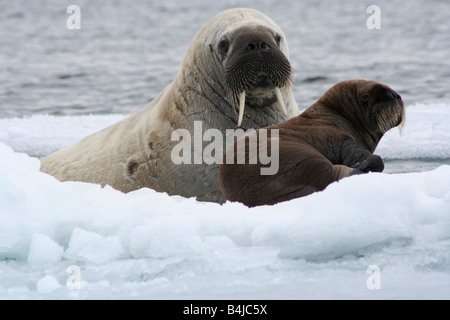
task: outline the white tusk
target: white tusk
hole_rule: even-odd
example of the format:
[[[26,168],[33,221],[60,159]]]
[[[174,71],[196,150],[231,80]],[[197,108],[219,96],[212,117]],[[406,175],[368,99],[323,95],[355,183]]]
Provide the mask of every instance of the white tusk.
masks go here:
[[[275,89],[275,93],[278,101],[281,107],[281,108],[285,115],[287,115],[287,111],[282,97],[281,91],[279,87],[276,87]]]
[[[401,120],[401,122],[399,126],[398,125],[399,131],[401,137],[403,130],[406,120],[406,114],[404,106],[401,113],[402,122]]]
[[[240,127],[242,122],[244,113],[245,105],[245,91],[244,91],[240,94],[239,99],[239,111],[238,126]]]

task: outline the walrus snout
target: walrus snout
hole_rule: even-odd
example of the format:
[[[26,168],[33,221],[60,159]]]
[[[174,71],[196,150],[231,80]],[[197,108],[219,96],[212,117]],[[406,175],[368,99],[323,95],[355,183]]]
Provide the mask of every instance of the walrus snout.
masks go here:
[[[228,89],[237,95],[244,91],[250,92],[254,89],[273,85],[281,88],[291,82],[291,66],[289,61],[278,46],[275,39],[272,35],[263,33],[256,35],[250,35],[246,32],[238,36],[232,41],[228,55],[225,64],[225,78]]]
[[[274,89],[275,88],[275,84],[274,83],[265,73],[261,73],[257,78],[253,86],[253,87],[264,88],[270,88]]]
[[[401,96],[395,91],[391,89],[390,95],[396,100],[402,100]]]
[[[380,100],[384,100],[388,102],[392,102],[395,103],[399,102],[402,103],[402,97],[394,90],[389,87],[386,86],[383,91],[384,91],[383,94],[380,94]]]
[[[394,127],[399,127],[401,133],[405,120],[405,110],[403,101],[401,97],[397,92],[390,88],[386,87],[382,96],[383,98],[380,97],[380,102],[376,106],[376,115],[378,126],[381,132],[384,133]]]
[[[277,101],[284,114],[287,114],[286,107],[279,89],[291,84],[291,66],[289,61],[280,48],[281,36],[266,28],[243,27],[239,29],[234,35],[229,38],[227,46],[220,43],[224,48],[227,47],[227,56],[224,62],[225,80],[227,88],[234,101],[239,101],[239,110],[238,125],[240,127],[243,117],[246,101],[255,107],[264,107]]]

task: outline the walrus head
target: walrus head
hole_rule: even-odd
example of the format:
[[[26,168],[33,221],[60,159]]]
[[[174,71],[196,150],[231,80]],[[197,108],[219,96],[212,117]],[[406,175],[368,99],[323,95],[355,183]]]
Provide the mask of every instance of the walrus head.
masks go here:
[[[233,100],[239,99],[239,116],[238,125],[240,125],[242,120],[245,103],[259,107],[265,107],[272,104],[277,98],[284,113],[287,113],[285,108],[280,89],[290,83],[291,79],[291,67],[289,61],[280,49],[280,45],[282,38],[279,34],[268,28],[260,26],[240,28],[222,36],[218,44],[224,67],[226,85]]]
[[[398,126],[401,132],[405,123],[406,118],[404,104],[399,94],[387,86],[386,85],[378,84],[372,90],[372,95],[374,98],[373,107],[373,117],[377,123],[379,131],[383,134],[392,128]],[[360,97],[365,99],[365,96]]]
[[[349,121],[360,132],[368,132],[373,141],[375,146],[386,132],[391,129],[398,126],[401,132],[406,119],[404,104],[399,94],[388,86],[384,84],[373,81],[359,79],[340,82],[332,87],[317,101],[340,114]]]
[[[266,113],[267,118],[273,118],[268,122],[258,118],[256,122],[265,126],[281,122],[273,120],[280,118],[280,113],[284,114],[281,118],[287,119],[286,101],[292,97],[291,87],[292,75],[287,42],[281,28],[265,15],[255,10],[243,8],[225,10],[212,19],[199,33],[197,37],[198,41],[195,45],[196,51],[194,57],[198,61],[205,61],[212,58],[215,69],[214,73],[209,71],[208,83],[213,86],[215,91],[224,96],[234,112],[239,112],[236,125],[241,126],[245,109],[247,117],[252,120]],[[204,47],[208,46],[209,57],[205,57],[199,47]],[[298,107],[291,104],[289,112]]]

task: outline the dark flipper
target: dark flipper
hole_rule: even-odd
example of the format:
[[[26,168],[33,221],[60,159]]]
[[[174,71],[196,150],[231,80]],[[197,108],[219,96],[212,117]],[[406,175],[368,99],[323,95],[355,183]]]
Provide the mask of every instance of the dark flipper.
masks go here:
[[[356,164],[350,172],[350,175],[365,173],[372,172],[382,172],[384,169],[384,164],[382,159],[380,156],[371,154],[367,159],[360,163]]]

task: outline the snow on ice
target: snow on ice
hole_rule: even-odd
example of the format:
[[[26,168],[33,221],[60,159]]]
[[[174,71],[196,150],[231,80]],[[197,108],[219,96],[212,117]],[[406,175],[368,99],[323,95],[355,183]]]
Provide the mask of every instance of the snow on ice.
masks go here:
[[[121,119],[121,115],[105,116],[63,117],[38,116],[24,119],[0,119],[0,299],[299,299],[332,298],[380,299],[385,298],[450,299],[450,166],[444,164],[430,171],[395,174],[375,173],[347,178],[331,185],[324,191],[273,206],[265,206],[250,209],[238,203],[215,204],[205,203],[144,189],[125,194],[108,187],[76,182],[61,182],[39,171],[38,157],[75,142],[84,136]],[[376,153],[387,159],[450,158],[450,121],[448,105],[418,105],[407,108],[407,124],[401,138],[393,129],[382,141]],[[379,288],[369,287],[368,280],[373,274],[372,270],[379,270]]]

